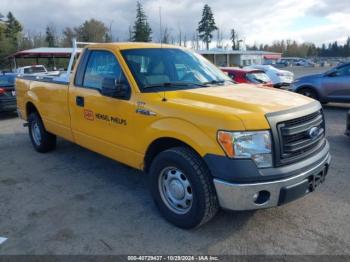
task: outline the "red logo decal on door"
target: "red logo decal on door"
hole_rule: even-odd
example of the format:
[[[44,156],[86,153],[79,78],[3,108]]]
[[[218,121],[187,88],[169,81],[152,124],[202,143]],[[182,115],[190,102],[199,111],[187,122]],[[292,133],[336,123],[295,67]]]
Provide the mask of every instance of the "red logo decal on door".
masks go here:
[[[94,121],[94,112],[91,110],[84,109],[84,118],[91,121]]]

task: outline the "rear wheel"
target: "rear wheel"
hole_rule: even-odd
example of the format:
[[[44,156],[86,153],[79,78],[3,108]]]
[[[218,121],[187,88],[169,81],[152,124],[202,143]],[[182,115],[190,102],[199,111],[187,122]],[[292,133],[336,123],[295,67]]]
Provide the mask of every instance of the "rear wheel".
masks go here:
[[[169,221],[179,227],[184,228],[193,228],[201,225],[207,222],[214,217],[217,212],[219,207],[215,190],[209,171],[202,159],[194,152],[190,149],[185,147],[177,147],[162,152],[153,160],[150,170],[150,184],[153,197],[162,215]]]
[[[316,92],[310,88],[304,88],[300,90],[299,89],[298,93],[311,98],[317,100],[318,100],[318,97]]]
[[[39,115],[35,112],[34,112],[29,115],[28,119],[29,125],[29,135],[32,143],[36,151],[40,152],[41,153],[45,153],[55,149],[56,145],[56,136],[46,131],[46,130]]]

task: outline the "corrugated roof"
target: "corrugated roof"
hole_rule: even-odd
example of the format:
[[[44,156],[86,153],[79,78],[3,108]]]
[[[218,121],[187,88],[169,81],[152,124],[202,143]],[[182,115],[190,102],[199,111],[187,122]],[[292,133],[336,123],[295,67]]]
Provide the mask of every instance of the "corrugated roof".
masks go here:
[[[255,50],[249,50],[245,51],[241,50],[234,50],[216,49],[213,49],[209,50],[197,50],[198,53],[203,55],[204,54],[227,54],[246,55],[281,55],[281,53],[265,51]]]
[[[39,48],[31,49],[19,51],[9,56],[10,57],[14,57],[18,58],[23,57],[48,57],[52,56],[57,57],[69,57],[73,51],[73,48],[57,48],[45,47],[41,47]],[[77,50],[78,54],[83,49],[79,48]]]

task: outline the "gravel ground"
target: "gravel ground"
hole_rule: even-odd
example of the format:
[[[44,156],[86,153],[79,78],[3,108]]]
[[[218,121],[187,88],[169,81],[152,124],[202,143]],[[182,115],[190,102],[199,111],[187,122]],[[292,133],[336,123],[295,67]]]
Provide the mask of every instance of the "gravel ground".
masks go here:
[[[47,154],[39,154],[32,149],[26,129],[15,115],[3,114],[0,117],[0,237],[8,238],[0,247],[0,254],[243,254],[350,254],[350,229],[349,225],[350,211],[350,139],[344,135],[346,113],[350,106],[333,104],[325,107],[327,126],[327,135],[330,143],[333,160],[326,182],[316,192],[285,206],[252,212],[220,212],[214,220],[198,229],[188,231],[179,229],[166,222],[160,215],[154,205],[147,188],[147,177],[142,173],[132,169],[66,141],[59,140],[57,150]]]

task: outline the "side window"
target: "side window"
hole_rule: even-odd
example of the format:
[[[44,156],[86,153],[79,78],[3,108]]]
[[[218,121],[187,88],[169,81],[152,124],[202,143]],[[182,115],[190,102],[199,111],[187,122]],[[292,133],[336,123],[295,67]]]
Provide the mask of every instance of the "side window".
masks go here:
[[[231,79],[235,79],[235,75],[231,72],[229,72],[228,75]]]
[[[107,51],[101,51],[91,51],[87,64],[83,81],[83,87],[97,89],[102,89],[102,85],[103,79],[107,77],[110,78],[114,78],[120,80],[125,79],[124,75],[118,62],[113,54]]]
[[[338,69],[337,72],[337,76],[350,76],[350,65],[346,65],[348,66],[343,66]]]

